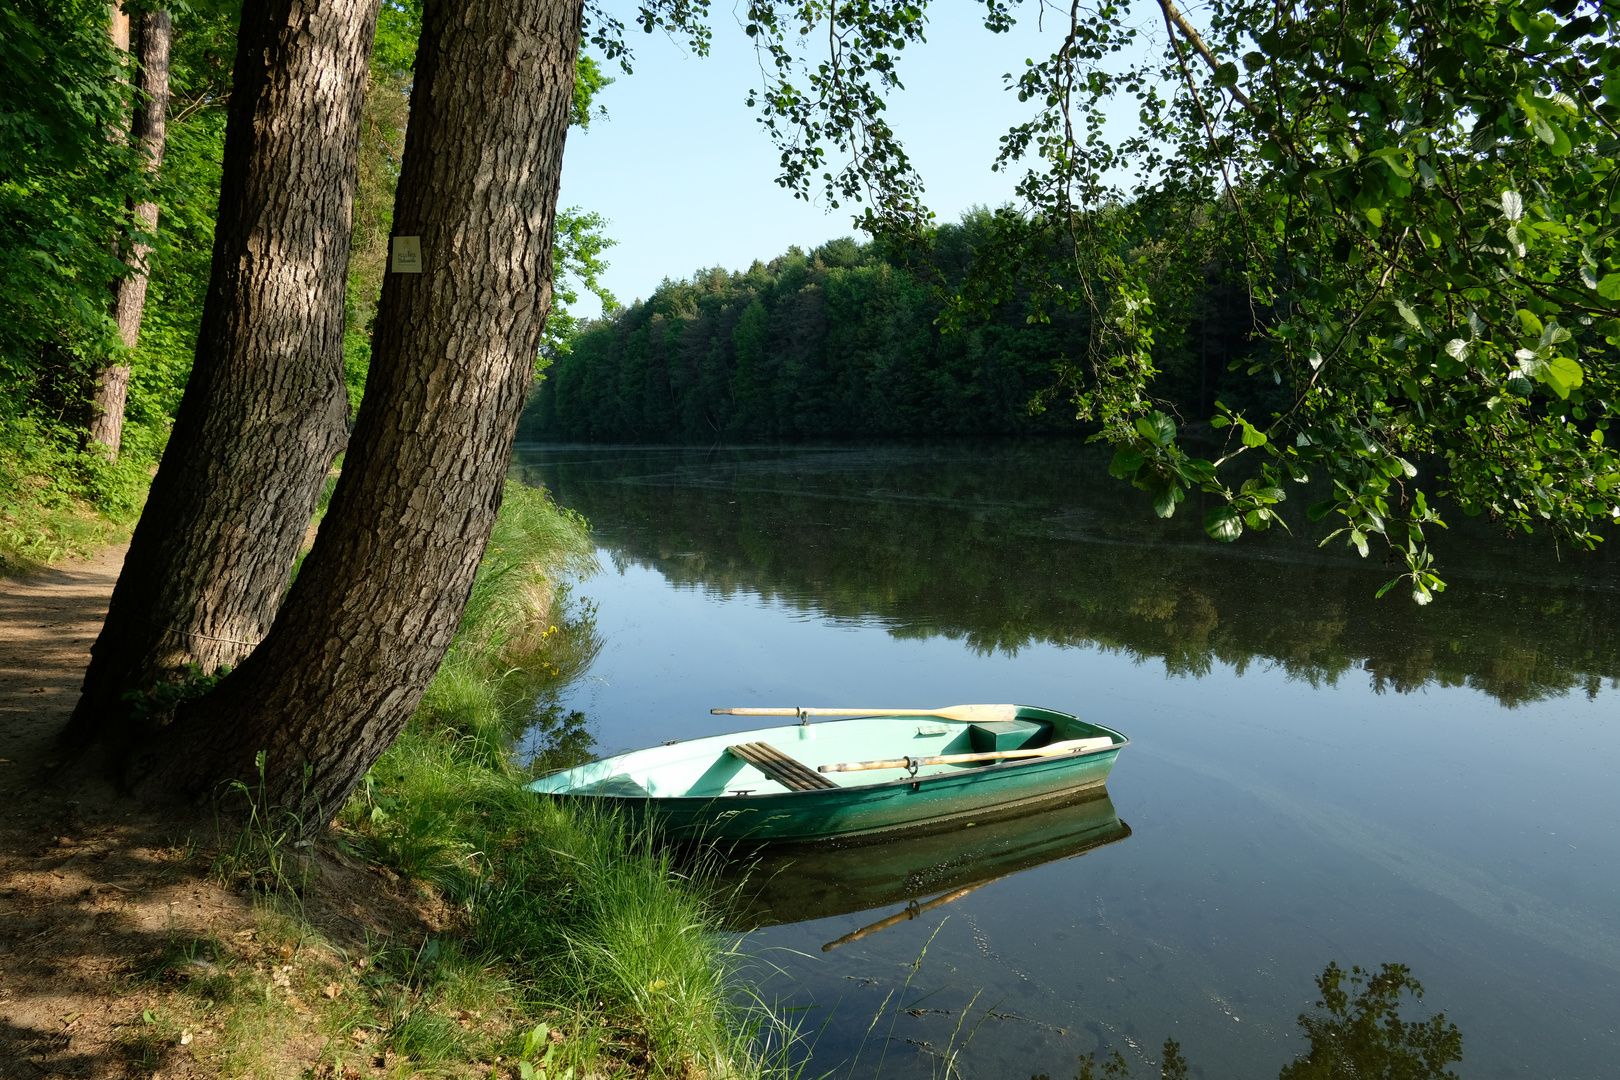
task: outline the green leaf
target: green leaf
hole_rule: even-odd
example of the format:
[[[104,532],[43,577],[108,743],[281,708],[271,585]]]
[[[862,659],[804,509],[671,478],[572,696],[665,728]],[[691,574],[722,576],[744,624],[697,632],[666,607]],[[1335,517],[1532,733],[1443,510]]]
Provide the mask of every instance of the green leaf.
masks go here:
[[[1161,412],[1155,411],[1147,416],[1136,418],[1135,426],[1139,433],[1156,445],[1162,447],[1168,446],[1176,437],[1176,426],[1170,418]]]
[[[1121,447],[1116,452],[1109,466],[1109,474],[1117,479],[1124,479],[1132,475],[1144,464],[1145,458],[1140,452],[1130,447]]]
[[[1184,489],[1179,485],[1172,482],[1155,496],[1154,511],[1160,518],[1168,518],[1173,516],[1176,504],[1184,498]]]
[[[1320,520],[1332,512],[1337,504],[1335,500],[1330,499],[1311,504],[1307,510],[1307,517],[1312,521]]]
[[[1368,546],[1366,534],[1358,529],[1351,529],[1349,535],[1349,543],[1355,546],[1363,558],[1367,557],[1368,553]]]
[[[1546,140],[1541,134],[1541,129],[1537,128],[1538,137],[1542,137],[1551,148],[1554,155],[1558,157],[1568,156],[1573,147],[1568,135],[1560,125],[1552,121],[1545,121],[1545,126],[1550,132],[1552,136],[1551,140]]]
[[[1397,298],[1394,303],[1402,319],[1415,329],[1427,333],[1426,328],[1412,308],[1403,301]]]
[[[1238,71],[1236,65],[1230,61],[1220,65],[1215,72],[1214,79],[1215,85],[1219,87],[1234,87],[1238,78]]]
[[[1546,363],[1539,376],[1542,381],[1553,389],[1560,399],[1567,399],[1571,390],[1580,386],[1583,380],[1583,372],[1579,363],[1571,358],[1560,355],[1553,357]]]
[[[1228,506],[1215,509],[1206,514],[1204,521],[1205,532],[1212,538],[1221,542],[1232,542],[1239,538],[1243,530],[1243,523],[1239,514],[1233,507]]]
[[[1404,165],[1404,149],[1397,147],[1383,147],[1371,152],[1371,156],[1376,157],[1398,177],[1407,178],[1413,176],[1413,171]]]
[[[1598,283],[1596,287],[1598,294],[1606,300],[1613,300],[1620,299],[1620,273],[1611,273],[1603,277]]]

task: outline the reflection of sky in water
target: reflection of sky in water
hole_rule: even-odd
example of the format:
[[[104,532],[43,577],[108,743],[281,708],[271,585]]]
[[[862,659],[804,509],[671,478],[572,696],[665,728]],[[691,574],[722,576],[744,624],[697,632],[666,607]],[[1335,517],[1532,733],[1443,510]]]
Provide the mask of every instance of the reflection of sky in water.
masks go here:
[[[1374,693],[1365,674],[1316,688],[1259,659],[1242,672],[1218,661],[1204,678],[1167,676],[1161,664],[1098,648],[1033,643],[1012,654],[974,651],[951,639],[894,636],[882,622],[825,618],[780,601],[671,586],[661,572],[604,556],[605,571],[579,590],[597,603],[606,649],[570,703],[588,713],[604,753],[724,730],[733,721],[707,715],[710,706],[855,704],[905,706],[1012,700],[1064,709],[1119,727],[1135,741],[1118,762],[1108,789],[1131,838],[994,883],[935,911],[824,955],[821,945],[894,911],[893,907],[754,932],[742,944],[759,958],[766,991],[820,1007],[802,1015],[813,1033],[830,1008],[838,1021],[818,1037],[814,1074],[852,1055],[876,1009],[938,927],[904,1004],[883,1073],[927,1076],[935,1063],[906,1038],[944,1049],[965,1003],[997,1013],[979,1027],[963,1064],[969,1076],[1072,1075],[1075,1055],[1102,1045],[1121,1048],[1142,1076],[1168,1034],[1206,1077],[1270,1076],[1304,1046],[1293,1020],[1315,1000],[1312,978],[1327,964],[1408,963],[1427,989],[1427,1001],[1464,1031],[1463,1076],[1610,1076],[1620,1053],[1620,730],[1613,690],[1565,695],[1506,709],[1478,690],[1430,686],[1413,694]],[[887,1018],[864,1049],[862,1071],[875,1068]],[[1253,588],[1266,588],[1265,568],[1254,567]]]

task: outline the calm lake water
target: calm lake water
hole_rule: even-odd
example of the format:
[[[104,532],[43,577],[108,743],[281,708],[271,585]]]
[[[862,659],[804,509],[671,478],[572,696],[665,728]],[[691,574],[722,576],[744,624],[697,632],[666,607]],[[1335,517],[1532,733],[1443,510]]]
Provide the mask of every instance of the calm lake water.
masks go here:
[[[1437,546],[1451,589],[1429,608],[1373,594],[1389,572],[1306,536],[1248,535],[1231,547],[1204,540],[1196,501],[1165,523],[1080,444],[732,449],[520,446],[518,471],[591,519],[605,570],[576,588],[595,605],[604,649],[567,703],[585,714],[599,755],[748,726],[707,712],[715,706],[871,705],[896,707],[1015,701],[1091,716],[1130,735],[1102,800],[1064,807],[953,847],[934,841],[851,861],[830,857],[772,871],[737,921],[756,927],[740,941],[765,998],[793,1007],[813,1047],[807,1075],[940,1076],[942,1054],[972,1036],[957,1064],[965,1077],[1074,1076],[1080,1055],[1119,1050],[1137,1077],[1156,1076],[1163,1040],[1175,1037],[1195,1077],[1272,1077],[1307,1046],[1295,1017],[1311,1010],[1324,966],[1408,964],[1427,994],[1405,1019],[1443,1012],[1464,1034],[1463,1078],[1620,1076],[1620,557],[1573,556],[1460,519]]]

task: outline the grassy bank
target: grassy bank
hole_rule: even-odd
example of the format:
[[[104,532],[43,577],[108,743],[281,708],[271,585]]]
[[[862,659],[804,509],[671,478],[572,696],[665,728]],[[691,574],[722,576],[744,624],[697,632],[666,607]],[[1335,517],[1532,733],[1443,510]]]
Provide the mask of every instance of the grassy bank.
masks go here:
[[[591,610],[570,599],[560,575],[592,565],[585,523],[535,490],[512,486],[453,649],[410,726],[339,815],[329,836],[333,858],[370,867],[436,915],[442,928],[409,938],[371,941],[361,954],[334,946],[305,914],[305,902],[324,887],[296,852],[277,845],[276,829],[262,823],[222,843],[214,865],[221,879],[269,886],[252,941],[182,940],[152,964],[148,978],[178,982],[183,990],[152,1024],[159,1042],[207,1027],[230,1074],[285,1075],[275,1052],[298,1031],[322,1033],[313,1075],[468,1075],[531,1078],[752,1076],[769,1071],[752,1047],[768,1015],[738,1010],[729,984],[733,958],[705,898],[648,839],[618,822],[543,802],[524,789],[532,768],[514,760],[516,739],[551,756],[578,757],[589,745],[580,719],[555,705],[556,691],[585,669],[598,646]]]

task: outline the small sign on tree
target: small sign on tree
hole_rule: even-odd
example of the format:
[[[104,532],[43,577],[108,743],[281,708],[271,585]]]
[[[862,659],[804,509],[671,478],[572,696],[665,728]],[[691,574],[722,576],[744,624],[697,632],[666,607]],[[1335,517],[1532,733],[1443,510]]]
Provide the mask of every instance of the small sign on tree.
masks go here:
[[[422,273],[420,236],[394,236],[392,240],[391,272],[396,273],[417,274]]]

